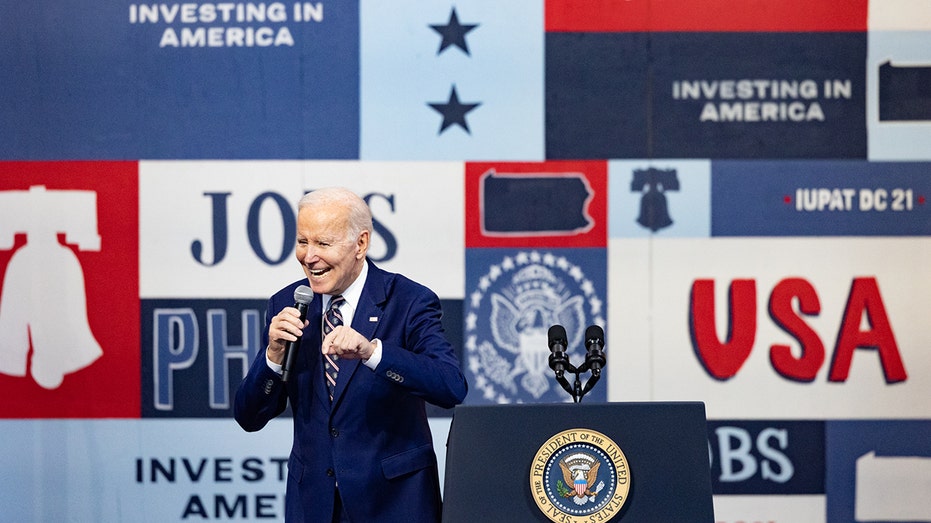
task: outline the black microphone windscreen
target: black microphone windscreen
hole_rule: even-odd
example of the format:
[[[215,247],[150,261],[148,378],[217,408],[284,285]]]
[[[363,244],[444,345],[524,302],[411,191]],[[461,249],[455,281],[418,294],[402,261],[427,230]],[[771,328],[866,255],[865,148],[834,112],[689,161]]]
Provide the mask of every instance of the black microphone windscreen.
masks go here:
[[[564,327],[560,325],[554,325],[549,328],[548,333],[548,342],[551,347],[553,343],[558,342],[564,346],[568,344],[566,331]]]
[[[604,345],[604,331],[600,326],[596,325],[591,325],[586,329],[585,338],[588,341],[593,340],[597,340],[600,344]]]

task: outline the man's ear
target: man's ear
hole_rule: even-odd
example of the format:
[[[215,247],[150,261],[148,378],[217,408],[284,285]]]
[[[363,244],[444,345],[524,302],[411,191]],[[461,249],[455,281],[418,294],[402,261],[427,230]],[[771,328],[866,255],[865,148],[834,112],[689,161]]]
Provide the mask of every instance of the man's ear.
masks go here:
[[[369,247],[370,231],[364,229],[360,234],[357,240],[356,247],[356,259],[364,259],[367,253],[368,247]]]

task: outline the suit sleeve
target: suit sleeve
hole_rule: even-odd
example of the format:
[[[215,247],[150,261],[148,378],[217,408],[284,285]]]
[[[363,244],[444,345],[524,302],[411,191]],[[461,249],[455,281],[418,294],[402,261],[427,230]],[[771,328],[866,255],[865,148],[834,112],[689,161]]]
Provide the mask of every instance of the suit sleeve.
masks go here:
[[[424,288],[407,303],[403,321],[406,326],[403,336],[399,339],[381,339],[383,348],[382,360],[375,371],[378,375],[406,389],[412,394],[442,408],[451,408],[463,401],[467,392],[467,384],[452,346],[445,336],[441,321],[442,315],[439,299],[433,292]]]
[[[268,327],[274,305],[270,299],[266,309],[265,327],[262,338],[263,344],[249,370],[237,389],[234,405],[234,417],[243,429],[250,432],[259,430],[266,425],[268,421],[282,413],[287,405],[287,396],[284,385],[280,376],[269,368],[266,362],[266,349],[268,342]]]

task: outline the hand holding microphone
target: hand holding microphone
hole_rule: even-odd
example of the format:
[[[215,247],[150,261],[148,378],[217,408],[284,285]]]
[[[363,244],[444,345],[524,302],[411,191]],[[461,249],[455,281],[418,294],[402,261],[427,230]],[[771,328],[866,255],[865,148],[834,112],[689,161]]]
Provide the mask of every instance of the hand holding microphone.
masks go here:
[[[313,299],[313,293],[310,287],[302,285],[297,288],[294,293],[295,307],[299,315],[298,321],[300,325],[301,330],[298,334],[288,333],[295,339],[286,341],[284,348],[284,353],[282,363],[282,381],[287,383],[289,381],[296,359],[300,343],[300,338],[306,319],[307,310],[309,305]]]

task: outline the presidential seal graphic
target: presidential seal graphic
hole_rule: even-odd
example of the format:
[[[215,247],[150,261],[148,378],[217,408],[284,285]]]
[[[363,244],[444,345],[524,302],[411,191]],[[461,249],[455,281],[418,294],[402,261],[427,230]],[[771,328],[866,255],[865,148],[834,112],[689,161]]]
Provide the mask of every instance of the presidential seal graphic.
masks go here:
[[[604,301],[599,293],[604,285],[589,278],[581,262],[573,262],[571,249],[561,255],[550,252],[530,251],[517,251],[499,258],[489,256],[485,262],[488,271],[477,278],[472,291],[466,298],[465,325],[465,343],[467,370],[475,390],[482,400],[491,403],[506,403],[571,401],[554,380],[548,364],[549,352],[547,332],[551,325],[564,325],[568,335],[568,357],[578,359],[584,359],[583,338],[586,324],[604,324]],[[578,255],[595,259],[590,252]]]
[[[602,433],[590,429],[578,428],[564,431],[552,437],[541,446],[535,456],[531,465],[530,482],[531,493],[538,508],[551,520],[558,523],[578,523],[596,521],[608,521],[618,513],[626,502],[631,483],[631,475],[625,455],[615,442]]]

